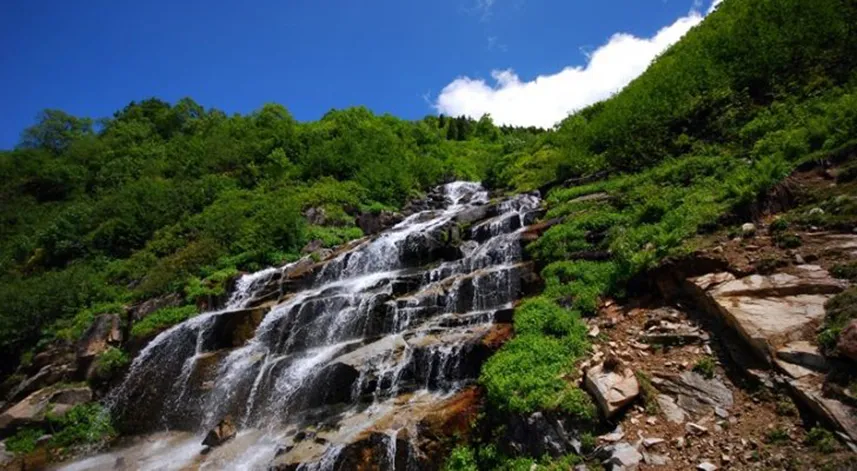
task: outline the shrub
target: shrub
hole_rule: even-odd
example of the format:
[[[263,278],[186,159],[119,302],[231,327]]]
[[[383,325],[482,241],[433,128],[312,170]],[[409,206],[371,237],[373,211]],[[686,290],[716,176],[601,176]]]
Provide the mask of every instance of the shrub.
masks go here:
[[[27,427],[20,430],[12,436],[5,440],[6,449],[10,452],[17,454],[26,454],[35,450],[38,439],[45,434],[41,429]]]
[[[824,453],[831,453],[836,451],[838,447],[837,441],[833,433],[821,427],[814,427],[808,432],[806,439],[806,444],[814,448],[818,451]]]
[[[103,443],[113,438],[116,433],[108,410],[97,403],[90,403],[75,406],[62,416],[57,418],[49,417],[49,424],[55,432],[49,444],[53,447],[63,447]]]
[[[857,262],[850,262],[852,263],[841,264],[837,264],[833,266],[831,270],[831,274],[837,278],[846,279],[853,281],[857,281]]]
[[[443,468],[446,471],[477,471],[480,469],[477,465],[476,457],[472,449],[464,445],[459,445],[453,449]]]
[[[129,365],[131,360],[127,353],[120,349],[115,347],[110,347],[97,357],[96,369],[99,376],[103,378],[109,378],[114,374]]]
[[[180,307],[166,308],[156,311],[134,324],[131,330],[131,336],[140,338],[146,337],[152,334],[182,322],[198,314],[197,306],[189,305]]]

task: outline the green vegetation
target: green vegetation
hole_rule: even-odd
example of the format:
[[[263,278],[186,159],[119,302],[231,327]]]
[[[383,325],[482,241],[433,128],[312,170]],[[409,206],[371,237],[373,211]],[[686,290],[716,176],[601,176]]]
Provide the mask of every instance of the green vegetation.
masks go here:
[[[784,428],[780,426],[776,426],[766,431],[765,436],[765,440],[767,443],[774,444],[786,442],[790,439],[788,432]]]
[[[96,315],[136,301],[168,293],[184,293],[189,303],[205,304],[223,294],[230,277],[238,272],[296,259],[307,242],[318,240],[331,247],[362,235],[355,223],[356,214],[396,209],[428,187],[454,178],[481,179],[496,156],[528,144],[543,132],[537,129],[496,128],[487,115],[480,119],[435,117],[411,122],[357,108],[329,112],[317,122],[297,123],[282,105],[268,104],[250,115],[229,115],[187,99],[171,104],[154,98],[132,103],[96,125],[93,119],[72,116],[59,110],[46,110],[35,125],[25,130],[18,148],[0,152],[0,293],[0,357],[16,358],[40,343],[78,338]],[[15,362],[3,362],[3,373],[15,368]],[[310,225],[305,216],[311,209],[316,216]]]
[[[715,374],[716,367],[716,363],[714,359],[709,356],[705,356],[696,362],[692,370],[698,373],[705,378],[710,379],[714,378]]]
[[[130,364],[131,360],[127,353],[116,347],[110,347],[105,351],[99,355],[96,361],[96,369],[99,376],[103,378],[110,378],[114,372],[121,370]]]
[[[806,444],[814,448],[818,451],[824,453],[833,453],[839,448],[837,441],[833,433],[826,429],[819,427],[814,427],[809,432],[805,440]]]
[[[825,354],[831,355],[833,354],[841,332],[852,319],[857,319],[857,287],[852,287],[833,297],[825,303],[825,308],[826,312],[822,331],[818,334],[818,342]]]
[[[143,319],[132,326],[131,333],[132,337],[142,338],[188,319],[198,314],[198,310],[196,306],[192,305],[161,309],[147,316]]]
[[[640,387],[640,396],[643,401],[646,413],[650,415],[657,415],[660,410],[660,407],[657,401],[658,390],[653,386],[650,375],[643,371],[639,370],[634,372]]]
[[[572,373],[577,362],[588,350],[587,330],[578,312],[563,308],[544,296],[525,300],[516,310],[514,323],[517,336],[510,341],[484,365],[480,381],[485,386],[489,402],[498,409],[510,412],[525,413],[540,410],[560,410],[582,421],[587,421],[595,418],[595,410],[588,395],[564,377]]]
[[[857,263],[851,262],[852,263],[838,264],[831,268],[831,274],[837,278],[846,279],[852,281],[857,281]]]
[[[51,435],[45,445],[50,449],[74,447],[88,445],[99,445],[107,442],[116,435],[108,411],[99,404],[94,403],[75,406],[59,417],[48,414],[46,428],[27,427],[20,430],[14,435],[6,440],[7,451],[18,454],[24,454],[32,452],[36,447],[38,438],[47,435]]]

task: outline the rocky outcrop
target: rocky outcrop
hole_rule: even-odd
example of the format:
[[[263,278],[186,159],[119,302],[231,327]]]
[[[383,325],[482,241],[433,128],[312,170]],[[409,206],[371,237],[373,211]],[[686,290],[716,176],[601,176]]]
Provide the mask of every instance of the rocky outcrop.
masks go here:
[[[762,358],[771,362],[779,348],[791,341],[803,340],[813,336],[815,329],[824,317],[824,304],[833,295],[843,290],[846,286],[843,281],[834,279],[820,267],[811,265],[797,266],[796,274],[779,273],[767,276],[752,275],[739,279],[731,279],[727,274],[713,274],[690,279],[690,292],[694,294],[699,304],[713,314],[720,317],[738,332],[749,346]]]
[[[565,417],[548,413],[537,412],[529,415],[512,415],[509,420],[503,442],[506,446],[508,453],[515,455],[542,456],[546,455],[556,457],[573,453],[580,454],[582,445],[580,439],[577,434],[575,425]]]
[[[92,391],[87,387],[81,386],[79,387],[55,388],[46,388],[33,393],[1,414],[0,415],[0,436],[7,436],[22,426],[39,425],[44,421],[49,412],[54,416],[61,416],[68,412],[73,406],[92,401]]]
[[[103,314],[96,317],[77,344],[77,367],[80,378],[88,380],[95,380],[98,375],[95,359],[110,347],[120,345],[123,339],[121,328],[121,320],[117,314]]]

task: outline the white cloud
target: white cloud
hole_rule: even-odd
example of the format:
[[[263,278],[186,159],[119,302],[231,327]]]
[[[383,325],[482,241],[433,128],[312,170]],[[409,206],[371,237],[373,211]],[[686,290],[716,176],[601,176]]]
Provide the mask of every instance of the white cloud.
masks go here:
[[[663,28],[650,38],[640,38],[624,33],[616,33],[604,44],[587,55],[587,63],[583,66],[570,66],[552,75],[541,75],[530,81],[524,81],[511,69],[491,71],[493,83],[468,77],[459,77],[447,85],[438,96],[434,106],[437,112],[452,116],[465,115],[477,118],[489,112],[496,123],[523,126],[551,127],[571,112],[607,98],[624,87],[644,71],[655,57],[677,41],[694,26],[702,22],[703,14],[694,9],[686,16]],[[714,0],[708,12],[712,11],[723,0]],[[494,0],[480,0],[480,5],[483,1],[490,6]]]

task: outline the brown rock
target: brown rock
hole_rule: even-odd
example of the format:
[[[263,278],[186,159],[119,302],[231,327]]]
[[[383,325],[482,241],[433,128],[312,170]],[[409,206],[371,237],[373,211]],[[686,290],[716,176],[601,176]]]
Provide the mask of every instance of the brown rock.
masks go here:
[[[4,435],[13,430],[23,426],[41,423],[49,410],[54,415],[62,415],[73,406],[91,401],[93,392],[87,387],[83,387],[59,388],[46,388],[33,393],[4,412],[0,417],[0,435]]]
[[[229,415],[223,419],[210,431],[208,433],[202,443],[203,445],[212,448],[217,447],[236,436],[237,431]]]

